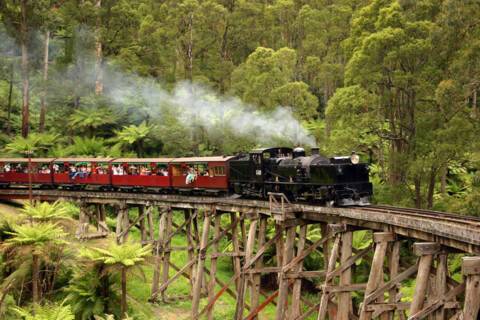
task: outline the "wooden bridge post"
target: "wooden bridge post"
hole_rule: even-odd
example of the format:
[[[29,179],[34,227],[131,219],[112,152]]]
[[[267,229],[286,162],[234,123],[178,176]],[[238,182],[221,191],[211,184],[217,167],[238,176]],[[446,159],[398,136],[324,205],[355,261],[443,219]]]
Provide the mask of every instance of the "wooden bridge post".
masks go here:
[[[219,241],[216,241],[213,245],[213,252],[210,259],[210,279],[208,291],[208,301],[213,301],[215,294],[216,275],[217,267],[217,262],[218,256],[214,255],[220,253],[220,248]],[[214,218],[214,240],[220,236],[221,220],[221,214],[216,214]],[[214,320],[213,307],[207,310],[207,320]]]
[[[233,249],[233,251],[237,253],[240,252],[240,246],[238,237],[239,223],[239,219],[236,212],[231,212],[230,215],[231,225],[234,226],[231,231],[231,237]],[[241,263],[240,256],[236,254],[233,258],[233,262],[234,272],[235,275],[239,275],[241,272]],[[236,278],[235,282],[235,286],[238,292],[240,281],[240,279],[239,278]]]
[[[141,242],[143,246],[147,241],[147,232],[145,220],[146,221],[144,214],[145,216],[145,206],[143,205],[139,205],[138,208],[138,216],[144,218],[140,218],[139,223],[140,228]]]
[[[188,256],[188,261],[193,261],[195,258],[195,246],[194,239],[192,233],[192,223],[194,218],[193,213],[195,216],[197,212],[192,213],[192,209],[184,209],[184,216],[186,223],[185,228],[188,250],[187,248]],[[195,275],[194,276],[195,264],[194,262],[188,269],[190,276],[190,290],[191,290],[190,294],[193,295],[193,287]]]
[[[261,273],[254,273],[253,276],[253,283],[251,287],[251,292],[250,296],[251,302],[251,310],[255,310],[258,307],[261,288]],[[268,218],[264,215],[260,215],[259,227],[258,232],[258,238],[257,245],[258,243],[258,248],[262,248],[265,243],[267,227]],[[259,269],[263,268],[263,256],[261,256],[254,265],[255,269],[259,270]],[[258,317],[255,315],[251,320],[256,320]]]
[[[391,245],[388,255],[389,271],[389,276],[390,280],[395,278],[399,274],[400,260],[400,255],[401,241],[394,241]],[[395,305],[399,300],[397,296],[399,291],[399,286],[397,285],[389,290],[389,294],[388,302]],[[394,320],[396,310],[394,309],[386,312],[389,320]]]
[[[276,314],[276,319],[281,320],[286,319],[287,313],[288,298],[289,286],[289,279],[285,275],[285,273],[281,270],[279,273],[279,291],[277,303]],[[296,226],[291,226],[286,229],[286,239],[285,243],[284,248],[281,267],[285,266],[292,260],[294,253],[294,246],[296,235]]]
[[[373,238],[375,245],[375,250],[374,255],[371,266],[369,277],[365,291],[365,297],[374,292],[381,284],[383,276],[383,266],[389,242],[393,242],[395,239],[395,234],[388,232],[378,232],[373,234]],[[372,311],[366,311],[366,306],[365,299],[361,306],[360,315],[360,320],[370,320],[372,317]]]
[[[462,263],[462,272],[465,277],[466,288],[465,291],[465,299],[463,313],[463,320],[477,320],[480,314],[480,257],[464,257]]]
[[[329,242],[328,240],[323,243],[322,248],[323,259],[324,265],[324,269],[326,269],[328,265],[329,259],[328,255],[329,251]],[[328,235],[328,224],[324,223],[321,223],[320,225],[321,237],[327,237]]]
[[[88,232],[89,226],[89,218],[87,213],[88,207],[85,201],[81,200],[79,204],[80,209],[79,216],[79,222],[76,234],[77,239],[84,239],[86,236]]]
[[[295,319],[301,315],[301,296],[302,278],[299,277],[295,279],[292,291],[292,302],[290,314],[288,319]],[[297,256],[304,250],[307,234],[308,226],[309,225],[305,224],[300,226],[299,237],[297,244]],[[303,258],[292,271],[298,273],[302,271],[303,267]]]
[[[124,202],[122,202],[118,207],[117,213],[116,234],[117,243],[120,244],[124,243],[128,238],[129,219],[128,212],[128,205]]]
[[[237,298],[235,315],[234,319],[239,320],[243,320],[243,314],[245,303],[245,294],[247,290],[250,275],[245,272],[247,270],[242,270],[241,272],[238,291]],[[251,219],[245,251],[245,257],[244,261],[245,265],[249,264],[252,257],[254,248],[257,229],[258,219],[256,216],[255,218]]]
[[[109,230],[108,226],[106,222],[106,209],[104,204],[98,204],[97,207],[97,219],[98,229],[101,233],[103,236],[107,236],[109,232]]]
[[[419,256],[418,269],[417,275],[414,295],[410,307],[410,313],[411,315],[415,314],[422,309],[425,301],[430,272],[432,265],[434,255],[438,253],[440,249],[440,245],[437,243],[427,242],[429,243],[414,243],[413,250],[416,255]]]
[[[154,206],[150,203],[148,203],[147,206],[147,216],[148,228],[148,232],[149,242],[153,244],[155,239],[155,235],[154,230],[155,229],[153,216]]]
[[[202,285],[204,280],[204,269],[207,251],[207,246],[209,235],[211,216],[214,210],[210,212],[206,210],[205,213],[201,238],[200,243],[200,250],[199,250],[196,275],[193,289],[192,306],[192,319],[198,319],[199,307],[200,302]]]
[[[325,320],[328,309],[330,298],[330,292],[328,292],[328,286],[332,283],[332,278],[328,276],[334,271],[340,248],[340,243],[341,237],[340,230],[344,231],[344,225],[328,225],[328,229],[330,233],[335,234],[335,239],[331,250],[328,255],[329,259],[328,263],[325,269],[325,279],[324,283],[322,287],[322,291],[320,301],[318,315],[317,320]],[[324,234],[322,237],[326,237]]]
[[[447,286],[448,266],[447,261],[448,263],[448,255],[444,250],[437,255],[437,266],[435,278],[435,294],[437,298],[443,297],[447,292]],[[446,311],[443,306],[437,310],[434,315],[433,319],[438,320],[445,320],[446,316]]]
[[[152,287],[150,301],[154,302],[157,300],[160,282],[160,277],[162,264],[163,252],[163,243],[166,236],[165,232],[166,228],[166,224],[167,214],[165,211],[159,210],[159,231],[158,238],[155,244],[155,261],[153,278],[152,283]]]
[[[282,267],[283,263],[284,244],[283,235],[281,235],[275,243],[275,254],[276,252],[275,258],[277,265],[278,269]],[[277,233],[281,231],[282,229],[282,225],[276,221],[275,222],[275,232]],[[277,279],[278,283],[279,279]]]
[[[166,219],[162,246],[163,256],[162,263],[163,261],[162,272],[162,288],[161,292],[162,302],[166,302],[165,292],[167,288],[165,285],[169,279],[170,256],[171,246],[171,239],[170,235],[172,234],[172,218],[173,212],[170,207],[164,209],[164,215],[166,215]]]
[[[338,294],[338,306],[337,320],[349,320],[349,314],[351,310],[351,293],[347,291],[348,292],[342,292]],[[341,252],[340,263],[345,263],[352,255],[353,233],[354,232],[348,231],[341,234]],[[340,274],[340,285],[347,286],[351,284],[351,280],[352,276],[351,268],[347,268],[345,271]]]

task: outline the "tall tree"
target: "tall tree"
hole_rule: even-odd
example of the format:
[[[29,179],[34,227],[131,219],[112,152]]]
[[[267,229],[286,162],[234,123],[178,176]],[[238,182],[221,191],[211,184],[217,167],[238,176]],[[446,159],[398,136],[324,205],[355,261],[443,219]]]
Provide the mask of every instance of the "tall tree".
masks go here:
[[[20,10],[21,14],[20,25],[20,38],[21,52],[22,56],[21,61],[22,87],[22,136],[26,138],[29,132],[29,113],[30,115],[29,106],[30,100],[29,93],[30,95],[29,78],[29,55],[28,48],[29,28],[27,22],[27,4],[28,0],[20,0]]]
[[[48,79],[49,57],[49,53],[50,31],[46,29],[44,36],[44,43],[43,76],[43,91],[41,97],[40,107],[39,126],[39,131],[40,133],[44,132],[45,126],[45,120],[47,109],[47,98],[48,88],[47,83]]]
[[[103,53],[101,31],[102,22],[101,18],[102,0],[96,0],[95,6],[97,17],[96,16],[95,33],[95,55],[96,59],[95,66],[95,94],[100,96],[103,92]]]

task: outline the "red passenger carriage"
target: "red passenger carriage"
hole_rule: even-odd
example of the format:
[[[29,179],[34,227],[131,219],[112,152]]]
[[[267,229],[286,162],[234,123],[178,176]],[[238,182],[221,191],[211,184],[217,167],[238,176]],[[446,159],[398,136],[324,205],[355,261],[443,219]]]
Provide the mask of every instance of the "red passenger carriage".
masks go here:
[[[29,184],[29,160],[25,158],[0,158],[0,184],[4,185],[15,184]],[[52,176],[51,174],[53,158],[32,158],[30,166],[31,170],[31,183],[37,185],[52,185]]]
[[[225,157],[219,156],[215,156],[213,157],[199,157],[179,158],[173,159],[170,163],[170,169],[172,176],[171,182],[173,187],[181,191],[201,190],[212,191],[228,191],[228,172],[229,160],[235,157],[231,156]]]
[[[165,188],[170,188],[171,185],[170,180],[171,174],[168,164],[172,159],[170,158],[119,158],[111,161],[112,182],[112,187],[142,187]]]
[[[111,177],[110,172],[111,168],[110,164],[111,158],[58,158],[53,160],[52,166],[53,178],[53,182],[55,185],[68,186],[100,185],[104,187],[107,187],[111,185]]]

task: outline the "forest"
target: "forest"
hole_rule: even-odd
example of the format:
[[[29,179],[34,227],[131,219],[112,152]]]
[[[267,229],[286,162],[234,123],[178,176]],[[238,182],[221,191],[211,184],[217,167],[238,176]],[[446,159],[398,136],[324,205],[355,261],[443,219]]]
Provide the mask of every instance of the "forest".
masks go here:
[[[2,156],[24,157],[31,151],[34,157],[86,156],[139,157],[236,154],[259,146],[318,146],[325,155],[349,155],[353,150],[366,162],[370,162],[370,172],[375,191],[374,202],[480,216],[480,132],[480,2],[476,0],[81,0],[0,0],[0,152]],[[54,208],[38,204],[21,209],[28,223],[15,225],[7,215],[1,219],[2,261],[0,278],[4,280],[0,292],[0,313],[7,318],[48,319],[48,312],[66,312],[57,319],[89,319],[111,313],[124,315],[127,307],[122,291],[121,310],[109,310],[106,292],[82,301],[96,272],[107,282],[96,286],[109,290],[108,277],[125,275],[130,266],[121,260],[133,258],[135,266],[148,260],[148,249],[126,244],[130,248],[80,248],[90,279],[72,266],[60,265],[58,258],[38,253],[50,246],[63,248],[68,218],[79,213],[73,204],[55,204]],[[45,318],[33,317],[23,307],[44,297],[57,301],[67,296],[73,309],[57,304],[44,304]],[[42,277],[41,288],[31,288],[12,280],[13,270]],[[15,259],[15,268],[5,258],[29,252],[30,260]],[[37,270],[39,265],[54,269],[52,273]],[[120,255],[121,250],[131,253],[134,258]],[[68,277],[84,280],[68,284]],[[66,292],[58,293],[62,286],[69,286]],[[72,254],[62,249],[58,255]]]

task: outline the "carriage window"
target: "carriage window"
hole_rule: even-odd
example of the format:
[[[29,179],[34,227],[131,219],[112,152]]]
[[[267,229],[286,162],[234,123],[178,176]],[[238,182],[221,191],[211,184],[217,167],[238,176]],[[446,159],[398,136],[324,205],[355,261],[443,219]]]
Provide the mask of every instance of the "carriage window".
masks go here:
[[[108,164],[104,163],[98,163],[95,168],[95,173],[101,175],[108,174]],[[89,163],[86,168],[87,173],[91,172],[92,165]]]
[[[17,173],[28,173],[28,164],[26,163],[12,163],[11,166],[11,171]]]
[[[167,176],[169,175],[168,171],[168,167],[167,164],[156,164],[155,174],[161,176]]]
[[[51,172],[50,168],[49,163],[38,163],[36,169],[37,169],[36,171],[40,174],[50,174]],[[34,167],[32,171],[36,172]]]
[[[67,166],[63,163],[54,163],[52,167],[54,173],[57,174],[65,173],[67,169]]]
[[[213,167],[212,169],[214,177],[215,176],[223,176],[227,175],[225,173],[225,167],[221,166],[216,166],[218,167]]]
[[[264,152],[266,153],[263,153],[263,158],[265,159],[269,159],[271,156],[272,155],[268,152]]]

